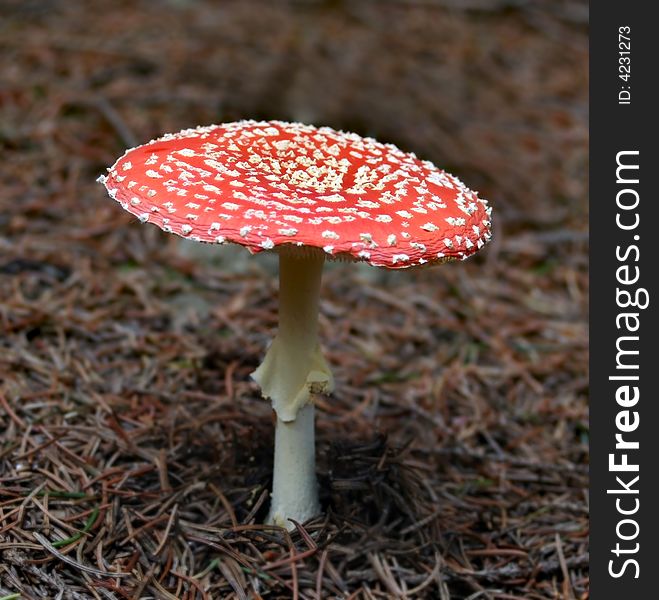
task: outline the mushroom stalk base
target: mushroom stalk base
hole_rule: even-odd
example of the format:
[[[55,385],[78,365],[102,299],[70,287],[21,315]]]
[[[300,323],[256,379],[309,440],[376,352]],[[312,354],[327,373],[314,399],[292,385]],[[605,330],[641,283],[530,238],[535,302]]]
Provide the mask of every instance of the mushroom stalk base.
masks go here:
[[[295,420],[287,423],[277,418],[275,437],[274,470],[271,508],[266,522],[293,530],[294,525],[289,518],[301,523],[319,514],[320,510],[315,470],[314,404],[308,404],[300,409]]]
[[[316,255],[297,255],[282,252],[280,256],[279,319],[279,330],[267,352],[264,361],[251,376],[260,386],[264,397],[270,398],[277,416],[271,511],[267,521],[290,529],[294,526],[288,519],[303,522],[320,513],[315,467],[314,409],[312,394],[332,392],[333,386],[332,374],[320,350],[317,337],[319,295],[324,257]]]

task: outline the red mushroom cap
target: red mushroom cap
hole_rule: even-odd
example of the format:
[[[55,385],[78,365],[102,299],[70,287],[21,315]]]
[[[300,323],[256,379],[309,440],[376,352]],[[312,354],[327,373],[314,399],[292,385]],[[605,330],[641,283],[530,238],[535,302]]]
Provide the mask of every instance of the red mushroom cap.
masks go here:
[[[198,241],[214,243],[230,242],[242,245],[254,253],[286,245],[320,248],[330,256],[365,261],[375,266],[397,269],[470,256],[490,240],[490,207],[456,177],[396,147],[350,133],[296,123],[244,121],[186,130],[165,136],[127,151],[100,179],[114,199],[143,222],[153,222],[165,231]]]

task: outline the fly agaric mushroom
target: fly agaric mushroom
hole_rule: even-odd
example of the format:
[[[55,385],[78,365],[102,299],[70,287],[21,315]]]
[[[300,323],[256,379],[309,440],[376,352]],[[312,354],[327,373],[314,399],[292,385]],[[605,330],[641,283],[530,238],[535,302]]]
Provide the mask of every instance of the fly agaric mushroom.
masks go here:
[[[313,394],[329,394],[333,389],[333,377],[319,346],[317,332],[319,296],[323,264],[326,258],[358,261],[389,269],[402,269],[468,258],[491,238],[490,207],[457,178],[397,147],[353,134],[298,123],[241,121],[221,125],[195,128],[168,135],[127,151],[108,171],[108,175],[99,178],[112,198],[141,221],[154,223],[167,232],[200,242],[241,244],[254,254],[268,250],[279,254],[279,329],[261,364],[252,375],[276,413],[275,451],[272,498],[268,522],[291,528],[290,518],[302,522],[320,513],[315,470],[314,417]]]

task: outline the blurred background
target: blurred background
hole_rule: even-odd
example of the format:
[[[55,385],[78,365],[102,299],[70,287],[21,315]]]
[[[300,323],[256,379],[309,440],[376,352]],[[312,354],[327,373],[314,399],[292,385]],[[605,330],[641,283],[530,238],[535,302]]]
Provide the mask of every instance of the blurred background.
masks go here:
[[[289,2],[176,0],[113,2],[2,0],[2,119],[0,133],[4,152],[18,151],[29,143],[38,144],[42,152],[57,149],[62,165],[80,164],[86,179],[107,167],[124,148],[182,128],[245,118],[295,120],[350,130],[395,144],[458,174],[495,205],[498,223],[514,231],[524,227],[584,229],[587,207],[587,2],[575,0],[355,0],[301,0]],[[47,177],[52,187],[66,166],[42,162],[30,178]]]
[[[204,598],[327,598],[587,598],[587,426],[588,3],[582,0],[115,0],[0,0],[0,491],[1,505],[28,515],[20,522],[0,516],[0,557],[8,567],[0,573],[0,592],[55,597],[63,588],[87,597],[102,597],[95,583],[39,544],[31,533],[35,527],[61,539],[89,524],[90,535],[72,543],[76,560],[99,568],[135,571],[114,588],[105,581],[102,596]],[[318,447],[321,491],[328,518],[309,527],[320,545],[292,570],[287,547],[257,529],[267,507],[272,437],[270,410],[249,379],[276,327],[276,260],[186,242],[139,223],[108,198],[95,180],[126,148],[183,128],[246,118],[294,120],[344,129],[392,143],[457,175],[494,207],[494,240],[473,260],[402,274],[342,263],[326,272],[320,332],[337,379],[337,394],[319,402]],[[59,492],[48,510],[33,493]],[[295,552],[308,551],[304,536],[294,535]],[[199,574],[196,586],[179,573]],[[237,535],[236,523],[255,528]]]

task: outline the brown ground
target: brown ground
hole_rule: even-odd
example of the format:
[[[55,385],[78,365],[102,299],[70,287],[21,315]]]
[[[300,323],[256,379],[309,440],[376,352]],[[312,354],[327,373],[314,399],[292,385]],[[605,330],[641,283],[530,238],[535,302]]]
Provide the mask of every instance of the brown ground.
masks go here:
[[[587,6],[581,1],[518,0],[244,1],[73,1],[1,0],[0,5],[0,587],[0,598],[207,598],[583,599],[588,597],[587,412]],[[191,257],[174,238],[130,219],[93,180],[128,146],[180,128],[243,117],[297,119],[346,128],[392,141],[453,171],[494,203],[496,239],[480,257],[444,267],[373,278],[353,264],[327,269],[320,330],[339,388],[332,398],[319,402],[318,457],[325,515],[291,534],[260,525],[267,508],[273,430],[270,409],[249,379],[276,325],[276,282],[261,258],[250,260],[245,271],[207,257]]]

